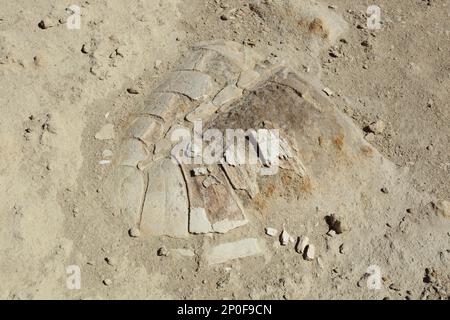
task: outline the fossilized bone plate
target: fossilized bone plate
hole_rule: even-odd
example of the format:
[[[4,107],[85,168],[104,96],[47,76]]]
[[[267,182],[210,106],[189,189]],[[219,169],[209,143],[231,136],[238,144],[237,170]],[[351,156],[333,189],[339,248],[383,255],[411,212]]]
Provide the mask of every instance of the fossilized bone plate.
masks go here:
[[[340,196],[347,201],[355,201],[357,195],[343,194],[345,189],[332,190],[334,183],[338,188],[340,183],[349,186],[361,188],[369,176],[383,170],[385,176],[395,175],[395,167],[364,140],[360,131],[346,116],[338,112],[318,87],[290,70],[262,59],[259,55],[235,43],[224,41],[213,41],[194,46],[193,50],[150,96],[144,111],[132,123],[123,143],[123,149],[115,170],[115,191],[119,193],[114,199],[119,201],[118,205],[142,231],[144,235],[186,237],[189,233],[198,234],[213,232],[224,233],[244,225],[249,221],[243,203],[247,203],[257,209],[259,204],[268,200],[275,191],[295,199],[306,192],[311,196],[304,201],[312,206],[316,202],[324,203],[324,207],[335,208]],[[192,128],[192,122],[200,119],[204,121],[203,133],[208,129],[279,129],[280,141],[279,162],[272,176],[260,177],[261,169],[268,169],[262,157],[256,164],[232,164],[223,162],[206,166],[202,165],[178,164],[169,159],[172,145],[171,135],[180,127]],[[329,205],[323,197],[325,192],[332,200]],[[261,140],[252,146],[259,149]],[[253,142],[251,132],[247,138]],[[222,160],[227,158],[226,148]]]

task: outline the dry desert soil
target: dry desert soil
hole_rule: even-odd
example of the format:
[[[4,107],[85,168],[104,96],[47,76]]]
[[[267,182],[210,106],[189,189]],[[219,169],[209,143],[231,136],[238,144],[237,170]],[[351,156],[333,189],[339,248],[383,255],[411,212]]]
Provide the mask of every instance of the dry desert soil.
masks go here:
[[[248,1],[226,0],[75,0],[71,3],[53,0],[2,1],[0,22],[0,299],[434,299],[450,299],[450,3],[446,0],[254,0]],[[217,165],[208,169],[206,180],[185,173],[193,168],[156,158],[166,144],[130,136],[138,118],[145,122],[145,135],[151,125],[167,132],[178,126],[190,126],[185,114],[200,106],[216,106],[221,97],[223,105],[206,126],[219,129],[276,127],[291,140],[295,155],[276,175],[246,180],[248,172]],[[155,98],[165,86],[165,95],[179,99],[173,118],[155,115]],[[155,159],[122,165],[130,141],[135,144],[128,155],[135,161],[145,141]],[[253,88],[236,82],[245,76],[259,81]],[[195,225],[195,214],[208,213],[209,217],[198,215],[206,225]],[[201,200],[205,201],[203,211],[192,209]],[[372,4],[379,8],[379,15],[367,11]],[[226,87],[220,96],[212,89]],[[235,181],[249,183],[238,189]]]

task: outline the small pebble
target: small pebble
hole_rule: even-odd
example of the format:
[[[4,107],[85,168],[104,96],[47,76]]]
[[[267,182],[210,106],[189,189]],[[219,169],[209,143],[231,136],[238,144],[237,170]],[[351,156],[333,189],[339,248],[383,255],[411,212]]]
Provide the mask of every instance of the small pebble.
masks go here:
[[[105,279],[104,278],[103,283],[105,286],[109,286],[112,285],[112,280],[110,279]]]
[[[47,29],[54,26],[55,24],[50,17],[46,17],[38,23],[38,27],[42,29]]]
[[[334,93],[330,90],[332,89],[326,88],[325,89],[324,87],[323,92],[329,96],[332,96],[333,94]]]
[[[369,47],[370,45],[369,41],[367,40],[365,40],[361,42],[361,45],[365,47]]]
[[[284,246],[288,245],[289,242],[291,237],[287,232],[286,230],[283,230],[280,235],[280,243],[283,247]]]
[[[129,235],[130,237],[134,237],[135,238],[140,236],[140,230],[136,227],[132,227],[134,228],[129,229]]]
[[[306,251],[305,250],[309,243],[309,238],[306,236],[300,236],[299,238],[298,236],[297,243],[295,249],[297,253],[302,254]]]
[[[106,257],[105,260],[108,265],[113,266],[117,265],[117,260],[115,258],[111,257]]]
[[[315,254],[315,246],[313,244],[309,244],[306,248],[306,252],[304,256],[305,256],[305,260],[310,261],[314,260]]]
[[[265,233],[270,236],[276,236],[278,232],[279,231],[275,229],[270,227],[266,227],[265,229]]]
[[[195,176],[203,176],[208,174],[208,171],[206,167],[196,167],[198,168],[193,168],[192,170],[192,174]]]
[[[329,230],[327,233],[328,236],[332,237],[336,236],[336,231],[332,230]]]
[[[368,130],[373,133],[376,134],[382,134],[385,129],[385,123],[381,120],[379,120],[372,123],[368,126]]]
[[[140,92],[135,88],[128,88],[127,91],[129,94],[137,94]]]
[[[157,250],[157,255],[160,256],[168,256],[169,252],[165,246],[162,247]]]
[[[88,44],[83,44],[81,50],[82,53],[87,54],[90,52],[90,48]]]

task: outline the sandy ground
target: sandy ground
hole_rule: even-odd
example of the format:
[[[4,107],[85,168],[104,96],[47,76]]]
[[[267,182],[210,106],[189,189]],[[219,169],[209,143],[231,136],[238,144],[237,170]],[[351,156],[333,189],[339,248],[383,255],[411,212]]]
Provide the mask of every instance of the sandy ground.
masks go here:
[[[66,26],[67,4],[55,0],[6,1],[0,14],[0,102],[2,114],[0,121],[0,299],[114,299],[118,298],[195,299],[302,299],[448,299],[450,295],[450,230],[449,209],[442,208],[441,201],[450,200],[450,127],[450,5],[446,0],[376,1],[382,12],[382,30],[372,31],[366,28],[366,9],[372,2],[354,0],[318,1],[329,11],[342,17],[347,26],[346,30],[330,30],[330,40],[313,42],[314,47],[306,47],[305,30],[297,19],[296,10],[302,11],[302,3],[287,6],[281,1],[256,1],[249,4],[238,1],[146,1],[140,0],[84,1],[77,4],[81,9],[81,29],[70,30]],[[365,214],[348,216],[352,230],[339,237],[329,238],[323,217],[340,198],[335,186],[328,184],[329,192],[319,199],[321,214],[296,216],[288,209],[280,215],[277,198],[268,198],[264,213],[267,219],[254,222],[262,239],[267,224],[306,232],[316,241],[323,264],[305,262],[293,253],[267,241],[271,258],[256,266],[253,258],[225,266],[205,268],[195,259],[156,256],[160,246],[200,248],[204,242],[197,237],[188,241],[160,238],[142,240],[130,238],[127,233],[129,227],[114,208],[107,203],[103,185],[110,167],[98,164],[104,149],[117,150],[119,140],[99,141],[93,137],[104,124],[113,123],[118,137],[134,115],[143,108],[145,97],[180,57],[196,42],[211,39],[232,40],[288,62],[296,71],[320,77],[323,85],[335,92],[331,98],[336,107],[351,118],[362,133],[371,122],[382,120],[387,127],[380,133],[366,138],[395,167],[394,171],[369,172],[372,168],[361,166],[368,172],[357,172],[373,189],[360,197],[347,196],[356,192],[350,184],[341,186],[342,197],[356,202],[348,205],[350,212],[361,210]],[[368,290],[365,284],[367,267],[378,265],[383,276],[381,290]],[[67,289],[67,266],[78,265],[81,271],[81,289]],[[378,181],[389,181],[392,185],[378,185]]]

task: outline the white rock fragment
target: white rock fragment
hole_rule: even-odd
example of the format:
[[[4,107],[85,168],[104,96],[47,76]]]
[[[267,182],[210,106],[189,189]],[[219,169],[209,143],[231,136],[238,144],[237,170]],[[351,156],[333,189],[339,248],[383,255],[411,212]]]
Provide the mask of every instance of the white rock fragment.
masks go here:
[[[112,124],[106,124],[95,134],[95,138],[98,140],[109,140],[114,139],[115,135],[114,129],[114,125]]]
[[[317,261],[319,268],[323,270],[324,268],[323,262],[321,258],[319,257],[318,256]]]
[[[302,254],[306,251],[305,250],[309,243],[309,238],[306,236],[299,236],[297,240],[297,243],[295,249],[297,253]]]
[[[384,131],[386,126],[384,122],[381,120],[377,120],[369,125],[368,128],[370,131],[371,132],[375,134],[380,134]]]
[[[133,226],[130,230],[129,228],[129,232],[128,232],[130,237],[134,237],[135,238],[140,236],[140,230],[138,228],[134,227]]]
[[[437,213],[438,213],[441,215],[446,218],[450,218],[450,201],[442,200],[441,200],[436,203],[433,202],[433,206]]]
[[[206,212],[204,208],[191,208],[190,212],[189,221],[189,232],[195,234],[203,234],[208,233],[213,231],[212,228],[211,224],[207,216]]]
[[[206,167],[197,167],[192,170],[192,174],[195,176],[201,176],[208,175],[208,171]]]
[[[332,96],[333,95],[333,91],[330,89],[326,87],[326,88],[323,89],[323,92],[329,96]]]
[[[332,230],[329,230],[327,233],[328,236],[332,237],[336,236],[336,231]]]
[[[246,257],[260,255],[264,253],[260,246],[256,238],[247,238],[237,241],[220,244],[209,249],[206,253],[206,260],[209,265],[215,264],[222,263],[232,260]]]
[[[306,248],[306,252],[304,256],[305,258],[305,260],[310,261],[314,260],[315,254],[315,246],[313,244],[309,244]]]
[[[157,251],[157,255],[160,256],[168,256],[169,254],[169,253],[168,249],[164,246],[160,247]]]
[[[104,278],[103,283],[105,286],[109,286],[112,285],[112,280],[110,279],[105,279]]]
[[[272,236],[272,237],[277,235],[278,234],[278,230],[275,229],[270,227],[266,227],[265,229],[265,233],[270,236]]]
[[[283,246],[285,246],[289,244],[291,236],[288,234],[286,230],[283,230],[280,235],[280,244]]]
[[[109,160],[100,160],[99,163],[101,165],[106,165],[111,163],[111,161]]]

